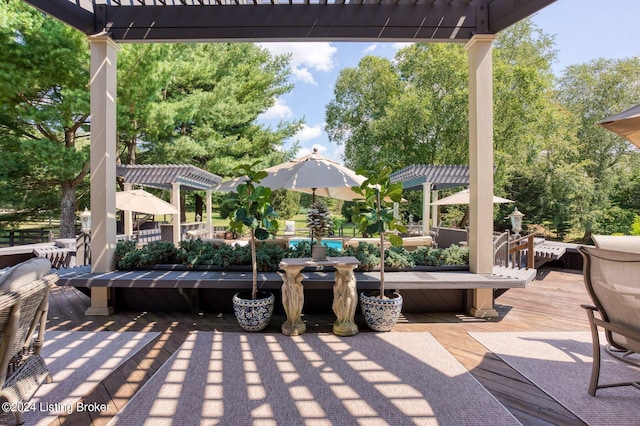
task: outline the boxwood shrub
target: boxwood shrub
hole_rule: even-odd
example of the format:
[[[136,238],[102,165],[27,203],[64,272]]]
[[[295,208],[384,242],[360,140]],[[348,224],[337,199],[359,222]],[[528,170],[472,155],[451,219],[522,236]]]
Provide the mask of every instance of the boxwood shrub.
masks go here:
[[[122,241],[117,244],[115,255],[118,269],[123,270],[141,269],[158,264],[180,264],[186,267],[206,266],[227,268],[237,266],[251,265],[250,247],[237,244],[223,244],[218,247],[200,239],[181,241],[178,249],[170,242],[153,242],[137,249],[135,241]],[[429,247],[420,247],[411,253],[403,248],[391,247],[385,251],[385,267],[392,269],[404,269],[416,266],[468,265],[469,253],[467,248],[454,245],[446,249],[440,249]],[[311,244],[306,240],[291,248],[285,249],[275,244],[263,244],[256,249],[258,269],[264,272],[277,270],[279,262],[284,258],[294,258],[311,257]],[[379,247],[362,241],[356,247],[347,246],[343,251],[328,247],[326,253],[328,257],[343,256],[355,256],[360,262],[359,271],[370,271],[379,265]]]

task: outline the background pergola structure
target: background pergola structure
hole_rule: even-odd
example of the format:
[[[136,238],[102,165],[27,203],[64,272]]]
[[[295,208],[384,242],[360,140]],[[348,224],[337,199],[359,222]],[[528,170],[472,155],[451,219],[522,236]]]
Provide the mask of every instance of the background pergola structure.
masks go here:
[[[437,216],[438,206],[430,204],[438,199],[438,190],[470,185],[469,184],[469,166],[463,165],[410,165],[392,174],[390,178],[392,182],[402,182],[403,186],[403,190],[423,190],[423,208],[422,231],[423,235],[429,235],[430,228],[429,225],[430,218],[433,218],[433,228],[437,227]],[[431,206],[431,213],[429,208]]]
[[[182,189],[189,191],[206,190],[206,210],[209,235],[211,239],[212,225],[212,190],[222,181],[221,177],[192,165],[182,164],[184,165],[120,165],[116,167],[116,175],[122,178],[125,189],[132,189],[132,185],[138,185],[171,191],[171,203],[178,209],[178,214],[173,215],[172,221],[173,231],[173,241],[177,244],[181,238],[181,212],[180,194]],[[124,234],[133,234],[130,211],[124,221]]]
[[[496,33],[555,2],[553,0],[233,0],[22,0],[85,33],[91,44],[91,209],[94,214],[92,218],[92,272],[107,272],[113,269],[116,240],[115,203],[116,135],[116,78],[118,42],[293,41],[360,41],[463,42],[468,55],[469,91],[469,162],[471,203],[469,227],[470,271],[486,275],[493,271],[492,241],[493,209],[493,116],[492,45]],[[492,289],[475,289],[473,295],[471,314],[478,317],[496,316]],[[108,289],[92,289],[92,313],[108,313]]]

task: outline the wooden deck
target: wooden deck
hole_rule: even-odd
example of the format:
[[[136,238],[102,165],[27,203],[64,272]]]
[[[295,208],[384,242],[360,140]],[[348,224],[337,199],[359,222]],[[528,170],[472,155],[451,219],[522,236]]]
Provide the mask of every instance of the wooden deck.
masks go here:
[[[582,280],[582,273],[566,270],[543,269],[538,271],[538,278],[526,288],[512,288],[498,298],[495,306],[501,317],[487,320],[471,318],[460,313],[404,314],[392,331],[428,331],[506,407],[525,425],[583,425],[581,421],[468,335],[472,331],[565,331],[588,330],[586,316],[579,304],[589,302]],[[112,411],[100,413],[94,418],[89,418],[93,413],[75,413],[58,419],[54,424],[104,425],[176,350],[193,330],[216,330],[224,332],[242,332],[232,314],[196,313],[168,313],[133,311],[121,312],[108,317],[87,317],[83,315],[89,304],[89,298],[73,287],[58,287],[52,292],[48,324],[48,330],[113,331],[158,331],[161,336],[129,360],[85,397],[86,402],[107,402]],[[335,318],[331,315],[304,315],[308,333],[330,333]],[[285,316],[276,314],[265,332],[278,333]],[[362,333],[368,330],[358,314],[356,319]]]

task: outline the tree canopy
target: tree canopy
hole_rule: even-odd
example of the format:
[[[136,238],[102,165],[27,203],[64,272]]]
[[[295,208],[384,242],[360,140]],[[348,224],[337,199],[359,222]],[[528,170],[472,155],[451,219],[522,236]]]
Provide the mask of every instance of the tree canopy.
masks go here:
[[[282,122],[274,129],[257,124],[256,117],[275,103],[275,98],[290,91],[288,56],[275,56],[254,44],[240,43],[215,43],[211,44],[140,44],[123,46],[118,56],[118,116],[117,141],[121,163],[189,163],[221,175],[231,175],[235,165],[252,160],[261,160],[268,166],[288,158],[292,153],[280,150],[282,143],[299,129],[301,122]],[[0,77],[0,190],[3,194],[1,206],[22,211],[22,219],[43,212],[59,211],[62,237],[74,236],[78,197],[82,200],[80,208],[88,204],[89,144],[89,42],[83,34],[45,15],[21,1],[9,0],[0,9]]]
[[[526,19],[498,34],[493,48],[495,193],[517,200],[532,222],[548,225],[563,236],[571,226],[583,230],[585,238],[595,229],[611,231],[623,232],[631,227],[614,220],[610,216],[634,218],[638,203],[629,200],[629,195],[637,193],[622,176],[637,177],[639,167],[635,153],[623,139],[597,126],[597,121],[631,106],[640,99],[640,70],[637,58],[617,61],[597,60],[592,63],[568,68],[560,79],[554,77],[551,66],[556,56],[553,39]],[[468,69],[466,53],[460,44],[416,43],[400,50],[393,61],[371,56],[364,57],[356,67],[341,70],[335,85],[333,99],[326,107],[326,127],[330,140],[345,146],[345,161],[354,168],[365,167],[370,164],[387,164],[397,170],[412,164],[468,164]],[[502,222],[505,212],[496,208],[496,219]],[[414,212],[419,209],[406,205],[402,209]],[[615,209],[628,209],[626,217]]]

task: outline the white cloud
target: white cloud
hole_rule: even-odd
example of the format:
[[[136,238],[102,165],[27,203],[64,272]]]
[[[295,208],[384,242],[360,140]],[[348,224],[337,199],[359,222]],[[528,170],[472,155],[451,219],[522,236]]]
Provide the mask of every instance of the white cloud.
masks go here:
[[[399,50],[406,47],[411,45],[415,43],[409,42],[395,42],[397,43],[393,43],[393,47],[395,50]]]
[[[293,116],[292,110],[288,107],[283,99],[276,98],[275,104],[259,116],[259,119],[265,120],[278,119],[282,119],[289,118]]]
[[[378,43],[371,43],[373,44],[369,44],[364,51],[365,54],[373,53],[376,49],[378,47]]]
[[[338,49],[329,42],[292,42],[288,43],[280,42],[272,42],[270,43],[258,43],[259,46],[266,49],[273,54],[277,55],[291,53],[291,64],[293,75],[299,80],[307,83],[316,84],[311,73],[312,71],[327,72],[332,71],[336,65],[334,56]]]
[[[292,70],[292,74],[294,75],[297,80],[307,83],[317,85],[317,83],[308,68],[300,68],[294,67]]]
[[[304,143],[317,138],[322,135],[322,130],[323,124],[318,124],[314,126],[309,126],[304,123],[302,129],[296,133],[293,137],[293,139],[301,143]]]

